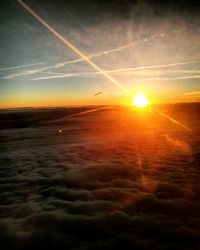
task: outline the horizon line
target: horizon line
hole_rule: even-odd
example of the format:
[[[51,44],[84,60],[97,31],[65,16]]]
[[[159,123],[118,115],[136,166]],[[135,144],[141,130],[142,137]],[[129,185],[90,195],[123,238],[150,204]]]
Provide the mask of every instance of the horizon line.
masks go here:
[[[53,109],[66,108],[71,108],[88,107],[105,106],[117,106],[128,107],[133,105],[129,104],[131,105],[125,104],[90,104],[85,104],[81,105],[75,104],[70,104],[72,105],[68,105],[52,106],[25,106],[7,107],[0,107],[0,111],[7,110],[14,110],[27,109],[50,109],[55,108]],[[183,104],[200,104],[200,101],[186,101],[182,102],[168,102],[156,103],[150,105],[152,106],[160,106],[164,105]]]

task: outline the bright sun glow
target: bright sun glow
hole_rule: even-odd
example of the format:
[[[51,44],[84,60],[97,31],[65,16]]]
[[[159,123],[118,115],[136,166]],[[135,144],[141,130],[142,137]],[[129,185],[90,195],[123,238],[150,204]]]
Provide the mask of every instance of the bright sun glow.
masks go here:
[[[147,107],[150,103],[149,99],[147,97],[144,93],[139,93],[133,98],[132,103],[132,105],[137,107],[142,108]]]

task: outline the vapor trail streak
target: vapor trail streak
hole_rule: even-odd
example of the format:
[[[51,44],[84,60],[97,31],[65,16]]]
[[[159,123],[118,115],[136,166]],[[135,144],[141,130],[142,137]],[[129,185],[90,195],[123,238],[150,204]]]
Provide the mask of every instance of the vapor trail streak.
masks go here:
[[[99,76],[99,72],[89,72],[69,73],[71,72],[67,73],[49,72],[45,72],[53,75],[48,76],[44,76],[31,79],[34,80],[41,80],[56,79],[60,78],[77,77],[94,77],[94,78]],[[140,76],[131,79],[133,80],[152,81],[170,81],[179,80],[196,79],[200,78],[200,75],[191,75],[181,76],[163,77],[158,77],[154,76],[150,77],[145,77],[145,71],[142,76],[140,73]],[[129,71],[127,72],[125,68],[123,72],[121,69],[119,71],[115,70],[105,70],[106,73],[114,74],[118,73],[119,76],[122,75],[124,76],[133,74],[133,72]],[[198,72],[193,72],[196,73],[200,73]],[[133,70],[134,72],[136,71],[134,70]]]
[[[148,66],[143,66],[128,68],[114,69],[108,70],[104,70],[105,73],[113,74],[118,73],[129,73],[127,72],[133,73],[131,72],[146,70],[150,69],[168,68],[183,65],[188,65],[198,63],[200,62],[200,60],[195,60],[191,61],[179,62],[174,63]],[[58,78],[73,77],[92,76],[100,74],[99,70],[95,72],[86,72],[72,73],[65,73],[51,72],[51,74],[55,74],[56,75],[46,76],[32,79],[35,80],[41,80]],[[200,78],[200,76],[198,75],[189,75],[191,76],[171,77],[172,78],[166,77],[168,78],[162,77],[158,77],[144,78],[145,79],[138,78],[141,80],[153,80],[157,81],[162,80],[172,80]],[[200,72],[199,70],[193,71],[195,70],[190,70],[186,71],[182,70],[177,71],[173,71],[173,72],[177,73],[188,73],[199,74]]]
[[[113,105],[108,105],[110,106],[106,106],[92,109],[84,111],[79,112],[65,116],[59,119],[53,120],[54,121],[43,122],[46,124],[58,122],[61,122],[66,119],[74,117],[78,117],[86,114],[96,112],[102,110],[109,109],[113,107]]]
[[[0,71],[3,71],[13,69],[24,68],[33,66],[37,65],[46,64],[46,62],[41,62],[39,63],[29,64],[18,66],[4,68],[0,68]]]
[[[89,110],[80,112],[70,115],[69,115],[65,118],[69,118],[83,115],[90,113],[91,113],[101,110],[108,109],[112,107],[113,107],[113,105],[109,105],[111,106],[102,107]]]
[[[199,63],[200,60],[195,60],[191,61],[181,62],[166,64],[155,65],[149,66],[141,66],[133,68],[128,68],[125,70],[140,70],[147,69],[162,68],[171,67],[183,65],[187,65],[192,64]]]
[[[191,132],[192,130],[188,127],[184,125],[178,121],[173,118],[158,110],[155,110],[155,112],[156,112],[160,115],[164,117],[172,122],[186,130]]]
[[[159,34],[156,34],[149,37],[148,37],[138,40],[134,42],[129,43],[125,45],[108,50],[95,53],[96,54],[91,54],[86,57],[91,58],[101,57],[100,56],[111,54],[109,53],[119,52],[143,42],[147,42],[159,37],[163,37],[166,35],[163,33]],[[64,65],[77,63],[80,62],[84,61],[85,60],[81,58],[79,59],[72,60],[70,61],[62,62],[61,65],[64,64]]]
[[[160,34],[155,34],[149,37],[146,37],[144,38],[128,44],[105,51],[101,51],[93,54],[87,55],[87,58],[91,59],[92,58],[97,58],[104,55],[109,55],[110,53],[119,52],[143,42],[147,42],[159,37],[163,37],[166,35],[162,33]],[[85,61],[85,59],[81,58],[80,58],[72,60],[58,63],[57,63],[54,65],[41,68],[30,71],[22,72],[9,75],[3,78],[7,79],[11,79],[15,77],[25,76],[43,72],[43,71],[51,69],[55,69],[63,67],[70,64],[74,64]]]
[[[192,60],[194,61],[177,62],[168,64],[154,65],[141,66],[129,68],[114,69],[108,70],[104,70],[105,73],[114,73],[112,74],[119,73],[124,73],[129,72],[131,73],[135,71],[140,71],[148,69],[153,69],[168,68],[182,65],[186,65],[195,64],[200,62],[200,60]],[[63,78],[71,76],[83,76],[90,75],[97,75],[102,73],[98,71],[94,72],[88,72],[70,73],[72,72],[67,73],[53,72],[49,72],[47,71],[46,73],[56,74],[55,75],[36,78],[32,79],[34,80],[38,80],[58,78]],[[62,66],[63,68],[67,63],[60,63],[53,66],[49,66],[37,69],[27,71],[8,75],[2,78],[7,79],[11,79],[15,77],[25,76],[43,72],[46,70],[58,68]],[[188,70],[187,72],[183,70],[179,70],[180,72],[185,73],[191,73],[196,74],[200,73],[200,71]],[[84,60],[82,58],[74,60],[68,62],[73,64],[74,63],[79,62]],[[143,79],[146,80],[166,80],[162,78],[152,78],[150,79]],[[200,77],[186,76],[184,79],[189,78],[187,79],[198,78]],[[92,58],[92,55],[89,55],[88,58]],[[178,80],[173,78],[172,78],[172,80]],[[181,76],[179,79],[183,79]],[[167,81],[170,78],[166,78]]]
[[[39,16],[28,6],[21,0],[17,0],[22,7],[23,7],[33,16],[42,24],[55,36],[60,40],[66,45],[79,56],[83,59],[90,65],[108,79],[114,84],[124,91],[126,91],[126,88],[125,88],[119,83],[109,75],[102,69],[92,61],[83,53],[65,38],[54,29],[48,24]],[[188,131],[190,131],[192,130],[174,119],[165,114],[160,111],[157,110],[156,112],[162,116],[166,118],[171,121],[177,125],[182,127],[183,128]],[[166,67],[175,66],[178,64],[176,63],[172,63],[174,64],[163,65],[159,65],[159,67]],[[80,112],[79,115],[90,113],[92,112],[92,110],[88,111]],[[137,69],[147,69],[147,67],[143,66],[145,67],[137,67]],[[148,68],[153,69],[151,68],[155,68],[158,66],[148,66]],[[93,113],[95,111],[102,109],[100,108],[96,108],[98,109],[94,109],[93,108]],[[177,65],[183,65],[186,63],[182,62],[184,63],[180,63]],[[71,117],[73,115],[71,115],[67,117]]]
[[[48,24],[39,16],[28,6],[21,0],[17,0],[22,6],[23,7],[33,16],[42,24],[55,36],[71,49],[79,56],[82,58],[95,69],[98,71],[113,83],[117,86],[124,91],[126,91],[126,89],[119,83],[109,75],[105,72],[97,65],[93,62],[83,53],[71,43],[54,29]]]

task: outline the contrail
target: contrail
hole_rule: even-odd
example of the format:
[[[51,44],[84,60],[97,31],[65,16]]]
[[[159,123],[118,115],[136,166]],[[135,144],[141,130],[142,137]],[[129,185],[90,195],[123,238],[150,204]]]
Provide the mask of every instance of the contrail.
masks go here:
[[[183,65],[187,65],[192,64],[199,63],[200,60],[195,60],[191,61],[181,62],[166,64],[155,65],[149,66],[141,66],[133,68],[126,69],[129,70],[140,70],[147,69],[162,68],[171,67]]]
[[[113,107],[113,105],[109,105],[111,106],[107,106],[98,108],[91,109],[86,111],[79,112],[71,115],[69,115],[65,118],[69,118],[83,115],[90,113],[91,113],[102,110],[107,109],[109,109]]]
[[[128,48],[136,45],[140,43],[150,41],[158,37],[162,37],[166,35],[162,33],[163,34],[157,34],[150,36],[152,37],[147,37],[136,41],[125,45],[108,50],[99,52],[92,54],[86,56],[90,59],[93,58],[101,57],[99,56],[109,55],[110,53],[119,52],[120,52]],[[21,76],[25,76],[43,72],[43,71],[51,69],[56,69],[70,64],[74,64],[85,61],[85,59],[81,58],[80,58],[72,60],[58,63],[55,64],[55,65],[44,67],[30,71],[22,72],[9,75],[3,78],[7,79],[11,79],[15,77]]]
[[[29,67],[37,65],[45,64],[48,62],[38,62],[40,63],[29,64],[17,66],[10,67],[4,68],[0,68],[0,71],[10,70],[11,69],[15,69]]]
[[[99,52],[93,54],[87,55],[87,57],[88,59],[95,58],[106,55],[109,55],[110,53],[119,52],[136,45],[140,43],[144,43],[150,41],[159,37],[164,37],[167,35],[164,33],[158,33],[160,34],[155,34],[149,37],[145,37],[141,39],[134,42],[129,43],[125,45],[108,50]],[[37,69],[32,71],[22,72],[6,76],[5,79],[11,79],[15,77],[22,76],[30,75],[42,72],[45,70],[58,68],[63,67],[69,64],[73,64],[85,61],[85,59],[81,58],[80,58],[72,60],[58,63],[52,66],[49,66]],[[174,32],[173,30],[172,32]]]
[[[170,63],[170,64],[150,65],[134,67],[125,68],[106,70],[103,71],[106,73],[112,74],[119,73],[124,73],[129,72],[140,71],[148,69],[153,69],[168,68],[182,65],[186,65],[195,64],[200,62],[200,60],[191,60],[193,61],[178,62]],[[98,71],[94,72],[85,72],[67,73],[51,72],[51,74],[56,74],[51,76],[47,76],[36,78],[32,79],[34,80],[43,80],[48,79],[61,78],[77,76],[92,75],[97,75],[101,73]],[[174,71],[172,72],[179,73],[200,73],[200,71],[199,70],[193,71],[195,70],[186,70],[188,71],[181,70]],[[189,79],[192,78],[198,78],[200,77],[195,77],[195,75],[191,76],[187,76],[185,77]],[[164,80],[166,79],[152,78],[150,80]],[[143,80],[148,80],[150,79],[140,79]],[[81,59],[76,59],[79,60],[83,60]],[[43,68],[44,70],[47,68]],[[170,78],[166,78],[167,80]],[[180,79],[182,79],[181,76]],[[173,79],[176,80],[178,79]]]
[[[92,58],[96,58],[101,56],[108,55],[111,53],[118,52],[120,52],[128,48],[136,45],[140,43],[144,43],[150,41],[159,37],[164,37],[167,35],[164,33],[158,33],[160,34],[155,34],[149,37],[146,37],[141,39],[134,42],[129,43],[125,45],[108,50],[99,52],[93,54],[87,55],[87,58],[91,59]],[[4,77],[4,79],[11,79],[15,77],[25,76],[43,72],[46,70],[52,69],[56,69],[62,67],[63,67],[69,64],[73,64],[85,61],[85,59],[81,58],[80,58],[72,60],[58,63],[55,64],[55,65],[44,67],[37,69],[29,71],[22,72],[9,75]],[[159,68],[159,65],[154,65],[156,66],[146,66],[138,67],[134,69],[126,69],[129,70],[139,70],[157,67]],[[200,61],[189,61],[191,62],[186,62],[168,65],[166,65],[166,67],[182,65],[183,64],[189,64],[198,62]],[[180,31],[172,31],[173,33],[176,32],[182,32]],[[161,65],[161,67],[165,67],[165,65]],[[106,71],[107,73],[109,72],[107,71]]]
[[[77,77],[82,77],[80,78],[84,77],[89,78],[89,77],[94,78],[98,78],[102,75],[97,74],[99,75],[94,74],[82,73],[68,73],[64,74],[60,73],[62,74],[51,75],[53,76],[47,76],[30,79],[34,81],[41,80],[57,79],[62,78]]]
[[[122,46],[108,50],[95,53],[87,56],[89,58],[94,58],[99,57],[104,55],[108,55],[108,54],[116,52],[120,52],[126,49],[136,45],[143,42],[147,42],[159,37],[163,37],[166,35],[163,33],[159,34],[156,34],[149,37],[146,37],[142,39],[138,40],[134,42],[132,42]],[[78,59],[77,59],[60,63],[60,65],[64,66],[65,65],[69,64],[73,64],[75,63],[84,61],[84,59],[80,58]]]
[[[119,83],[109,75],[102,69],[92,61],[83,53],[70,42],[60,34],[48,24],[39,16],[28,6],[21,0],[17,0],[21,5],[22,6],[33,16],[42,24],[55,36],[60,40],[67,46],[72,50],[79,56],[83,59],[90,65],[95,69],[98,71],[108,79],[114,84],[124,91],[126,91],[126,89]]]
[[[190,71],[178,70],[180,71],[172,70],[166,70],[168,71],[167,72],[174,73],[184,74],[193,73],[193,75],[186,75],[166,77],[162,76],[158,77],[154,76],[151,76],[145,77],[145,72],[141,75],[141,73],[138,75],[143,76],[143,78],[139,77],[132,79],[133,80],[157,81],[161,81],[165,80],[167,81],[190,79],[200,78],[200,74],[199,76],[200,71]],[[34,80],[44,80],[60,78],[77,77],[94,77],[99,75],[100,73],[96,71],[97,72],[71,72],[67,73],[49,72],[45,72],[47,73],[51,73],[52,75],[43,76],[31,79]],[[134,68],[124,68],[125,69],[107,70],[103,71],[110,74],[126,75],[135,74],[141,72],[141,68],[140,69]],[[158,66],[157,66],[158,68],[160,67]],[[166,71],[164,72],[165,73],[166,73]]]
[[[155,112],[169,120],[175,124],[181,127],[186,130],[191,132],[192,130],[188,127],[184,125],[180,122],[169,116],[162,112],[158,110],[155,110]]]
[[[38,77],[33,79],[31,80],[42,80],[58,78],[75,77],[86,77],[93,76],[101,74],[99,71],[91,72],[75,72],[77,73],[71,72],[67,73],[44,71],[54,67],[51,66],[49,67],[44,67],[40,69],[31,70],[23,72],[8,75],[2,78],[7,79],[11,79],[17,76],[23,76],[30,75],[38,73],[44,73],[52,74],[49,76]],[[121,74],[128,73],[132,73],[138,71],[149,70],[153,69],[166,68],[175,67],[173,66],[187,65],[199,63],[199,60],[195,60],[197,61],[180,62],[168,64],[155,65],[151,66],[143,66],[131,68],[123,68],[117,69],[105,70],[103,71],[110,74],[114,74],[121,73]],[[164,80],[171,80],[188,79],[199,78],[199,75],[186,75],[186,76],[161,78],[162,77],[158,77],[144,78],[145,79],[138,78],[141,80],[157,80],[155,81]],[[167,72],[172,73],[190,74],[189,73],[195,74],[199,74],[200,72],[199,70],[184,70],[180,69],[182,70],[167,70]]]
[[[17,0],[22,7],[23,7],[33,16],[42,24],[55,36],[60,40],[73,51],[90,65],[108,79],[114,84],[124,91],[128,91],[123,86],[114,79],[107,73],[92,61],[83,53],[65,38],[54,29],[48,24],[39,16],[28,6],[21,0]],[[159,111],[156,111],[157,113],[173,122],[174,123],[189,131],[191,131],[192,130],[179,122],[165,114]],[[80,112],[79,115],[92,112],[92,111],[83,111],[85,112]],[[168,67],[171,66],[176,66],[177,64],[173,63],[175,64],[169,64]],[[166,65],[159,65],[159,67],[166,67]],[[93,109],[93,111],[97,111],[100,109],[98,107],[97,109]],[[149,66],[149,68],[154,68],[157,66]],[[139,68],[143,68],[144,69],[146,67],[137,67],[139,70]],[[183,64],[185,63],[180,63]]]
[[[91,113],[96,112],[102,110],[109,109],[113,107],[113,105],[108,105],[110,106],[104,106],[99,108],[95,108],[84,111],[79,112],[65,116],[61,118],[51,121],[43,122],[46,124],[48,124],[58,122],[62,122],[63,120],[65,121],[67,119],[80,116]]]

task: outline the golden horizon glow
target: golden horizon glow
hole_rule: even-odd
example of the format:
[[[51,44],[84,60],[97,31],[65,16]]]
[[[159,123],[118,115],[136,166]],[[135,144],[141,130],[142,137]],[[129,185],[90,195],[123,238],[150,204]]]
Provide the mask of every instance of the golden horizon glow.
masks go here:
[[[139,108],[143,108],[147,107],[150,103],[150,100],[149,99],[144,93],[140,92],[141,93],[138,93],[133,97],[132,101],[132,105],[137,107]]]

